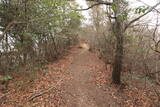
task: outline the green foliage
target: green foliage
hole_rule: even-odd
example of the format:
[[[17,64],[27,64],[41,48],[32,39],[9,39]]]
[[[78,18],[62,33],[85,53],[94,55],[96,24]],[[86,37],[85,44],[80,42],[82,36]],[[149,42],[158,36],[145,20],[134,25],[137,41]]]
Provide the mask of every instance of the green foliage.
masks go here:
[[[80,26],[82,17],[79,12],[74,11],[69,7],[76,7],[78,6],[75,1],[61,0],[25,0],[27,1],[21,0],[1,0],[0,5],[0,27],[2,32],[6,30],[6,35],[2,38],[3,44],[2,43],[3,49],[0,50],[2,50],[8,52],[8,50],[15,54],[14,55],[10,57],[5,56],[7,60],[2,61],[5,66],[6,62],[8,67],[3,67],[6,68],[14,68],[14,65],[26,65],[30,65],[30,63],[35,63],[34,61],[39,60],[38,64],[42,63],[39,58],[43,58],[43,62],[45,60],[50,60],[58,55],[64,53],[60,51],[66,48],[65,47],[63,41],[71,42],[67,40],[73,38]],[[10,41],[6,41],[6,40],[7,35]],[[58,48],[62,48],[63,49],[58,49]],[[1,70],[1,65],[0,68]]]
[[[111,3],[113,4],[111,5],[113,10],[116,10],[117,9],[117,5],[115,3]]]
[[[140,6],[142,7],[138,7],[135,11],[136,15],[137,14],[145,13],[149,8],[150,7]]]
[[[128,15],[128,13],[123,13],[125,14],[121,14],[116,17],[122,20],[126,20]]]

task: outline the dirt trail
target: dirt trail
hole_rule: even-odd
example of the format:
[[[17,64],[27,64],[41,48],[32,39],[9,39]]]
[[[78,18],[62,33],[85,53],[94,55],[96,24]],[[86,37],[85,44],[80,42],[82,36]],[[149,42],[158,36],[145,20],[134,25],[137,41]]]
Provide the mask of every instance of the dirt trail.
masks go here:
[[[117,107],[113,102],[108,92],[106,91],[104,91],[97,87],[94,81],[95,81],[94,75],[96,71],[97,71],[103,68],[104,67],[104,63],[94,54],[90,52],[89,52],[87,48],[83,48],[81,49],[77,49],[73,54],[73,61],[71,65],[68,69],[67,71],[72,73],[71,74],[72,78],[69,80],[65,82],[64,90],[66,91],[65,98],[67,102],[67,107],[111,107]]]
[[[151,91],[152,87],[149,86],[144,92],[144,88],[132,87],[127,87],[121,90],[119,86],[111,85],[111,71],[105,71],[105,65],[102,60],[99,59],[97,55],[88,51],[89,47],[83,43],[80,49],[75,46],[67,53],[70,53],[59,60],[49,64],[46,69],[36,72],[38,74],[29,73],[31,74],[23,73],[19,77],[9,83],[8,93],[4,93],[0,92],[0,107],[132,107],[159,107],[158,98],[156,99],[155,95]],[[48,89],[53,86],[54,88],[46,93],[34,98],[31,102],[26,100],[28,99],[36,94]],[[159,87],[155,88],[158,89]],[[33,81],[30,80],[35,80]]]

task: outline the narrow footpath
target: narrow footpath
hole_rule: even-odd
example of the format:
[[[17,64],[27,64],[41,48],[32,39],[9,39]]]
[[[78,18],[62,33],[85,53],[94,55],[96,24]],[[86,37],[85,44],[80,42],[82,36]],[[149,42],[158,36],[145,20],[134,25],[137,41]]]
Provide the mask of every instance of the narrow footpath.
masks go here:
[[[65,82],[64,90],[66,91],[65,98],[67,102],[67,107],[120,107],[114,103],[113,102],[109,93],[110,92],[104,91],[97,86],[96,85],[94,81],[95,81],[95,77],[94,75],[97,71],[101,70],[104,66],[104,63],[94,54],[90,52],[89,52],[87,48],[81,48],[76,50],[73,54],[73,61],[67,71],[70,72],[71,72],[71,79]]]

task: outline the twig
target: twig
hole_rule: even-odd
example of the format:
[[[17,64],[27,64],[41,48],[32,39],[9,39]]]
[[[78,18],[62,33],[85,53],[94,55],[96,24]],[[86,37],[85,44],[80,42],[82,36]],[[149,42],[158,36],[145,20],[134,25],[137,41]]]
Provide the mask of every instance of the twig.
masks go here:
[[[42,95],[47,93],[53,89],[55,89],[55,87],[51,87],[38,93],[37,93],[34,94],[25,101],[29,102],[27,101],[32,101],[33,99],[38,97]]]

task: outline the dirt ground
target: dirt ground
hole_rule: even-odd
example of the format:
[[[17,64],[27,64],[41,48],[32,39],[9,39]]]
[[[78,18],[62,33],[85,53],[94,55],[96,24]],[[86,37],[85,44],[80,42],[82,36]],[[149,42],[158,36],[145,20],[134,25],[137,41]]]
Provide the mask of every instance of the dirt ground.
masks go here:
[[[89,46],[83,44],[82,46],[78,46],[71,48],[68,54],[59,60],[54,62],[47,65],[47,69],[40,71],[34,72],[34,76],[32,72],[24,73],[19,77],[17,77],[10,82],[8,90],[4,93],[0,92],[0,107],[159,107],[159,102],[156,96],[150,90],[151,88],[146,89],[142,89],[135,87],[127,87],[121,90],[120,87],[115,86],[111,84],[111,72],[109,68],[107,72],[104,62],[98,58],[98,55],[89,51]],[[35,95],[39,95],[35,97]]]
[[[98,71],[101,70],[105,70],[104,67],[104,63],[94,54],[88,51],[88,48],[85,48],[85,47],[81,49],[76,49],[78,50],[74,53],[73,54],[73,61],[69,68],[67,70],[68,72],[72,72],[71,73],[72,78],[70,80],[66,81],[64,88],[66,90],[66,94],[65,96],[67,103],[67,107],[114,107],[118,106],[114,101],[110,95],[109,92],[105,91],[104,91],[98,87],[95,83],[95,78],[94,74]]]

